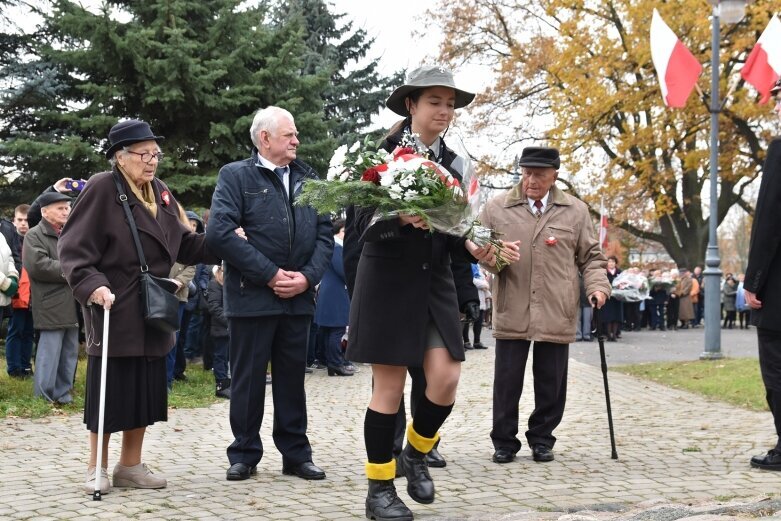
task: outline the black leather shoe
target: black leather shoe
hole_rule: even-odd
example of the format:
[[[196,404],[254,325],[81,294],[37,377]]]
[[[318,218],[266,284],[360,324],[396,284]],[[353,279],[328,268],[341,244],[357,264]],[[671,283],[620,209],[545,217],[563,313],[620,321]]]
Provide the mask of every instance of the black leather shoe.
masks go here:
[[[408,494],[414,501],[424,504],[429,504],[434,501],[435,489],[433,481],[429,473],[428,468],[424,454],[416,450],[408,443],[403,450],[399,457],[398,461],[408,481],[407,490]]]
[[[283,474],[288,475],[294,475],[303,479],[310,480],[321,480],[326,477],[325,472],[310,461],[306,461],[298,464],[287,467],[283,467]]]
[[[384,521],[412,521],[414,517],[411,511],[398,496],[392,480],[375,480],[369,479],[369,488],[366,500],[366,517],[371,520]]]
[[[470,342],[466,341],[464,343],[464,349],[467,350],[472,350],[473,348],[472,344]]]
[[[772,449],[765,454],[752,457],[750,461],[751,467],[767,470],[776,471],[781,471],[781,451],[777,451],[776,449]]]
[[[486,346],[481,342],[478,341],[473,344],[473,349],[479,350],[483,349],[487,349],[487,346]]]
[[[542,444],[536,444],[532,446],[532,452],[533,460],[537,462],[549,462],[554,460],[554,454],[550,448]]]
[[[496,463],[503,464],[512,462],[515,458],[515,454],[512,450],[505,448],[499,448],[495,450],[491,460]]]
[[[250,478],[250,476],[255,475],[257,472],[256,466],[250,466],[244,463],[236,463],[231,465],[227,471],[226,475],[226,479],[231,481],[238,480],[246,480]]]
[[[435,446],[425,457],[428,467],[435,468],[442,468],[446,467],[447,463],[443,456],[439,452]]]
[[[343,366],[330,366],[327,368],[328,376],[353,376],[354,372],[349,370]]]

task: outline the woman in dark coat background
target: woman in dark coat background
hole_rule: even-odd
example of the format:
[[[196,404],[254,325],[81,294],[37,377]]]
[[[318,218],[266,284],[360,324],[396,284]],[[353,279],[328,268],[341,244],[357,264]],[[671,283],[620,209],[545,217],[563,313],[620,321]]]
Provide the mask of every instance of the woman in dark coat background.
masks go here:
[[[190,265],[210,260],[203,235],[194,233],[179,220],[177,203],[164,183],[154,177],[162,155],[157,144],[164,138],[154,135],[147,123],[135,119],[116,124],[109,133],[110,147],[106,154],[113,166],[112,171],[93,175],[82,192],[60,236],[58,247],[62,268],[77,301],[83,306],[88,356],[84,420],[90,432],[90,457],[84,491],[92,494],[95,485],[97,461],[97,433],[103,312],[101,306],[111,310],[103,449],[100,477],[100,489],[104,494],[111,489],[107,473],[107,458],[110,433],[123,431],[121,454],[113,472],[114,486],[141,488],[163,488],[168,484],[164,478],[154,475],[140,459],[146,427],[158,421],[167,421],[166,355],[174,345],[174,334],[162,332],[144,324],[139,293],[139,259],[114,180],[119,180],[126,194],[138,231],[150,274],[167,278],[174,262]]]
[[[428,385],[407,430],[407,444],[399,458],[399,464],[408,481],[408,493],[416,502],[431,503],[434,499],[434,487],[424,458],[437,441],[439,428],[452,410],[464,352],[456,291],[451,270],[451,254],[456,260],[495,262],[493,248],[481,249],[464,239],[429,231],[420,216],[404,215],[372,223],[374,208],[356,208],[352,223],[357,239],[364,241],[352,298],[347,359],[371,363],[374,382],[372,396],[364,421],[364,434],[368,461],[365,466],[369,487],[366,503],[366,516],[372,519],[413,519],[412,513],[397,496],[393,481],[396,463],[393,457],[394,430],[408,366],[423,367]],[[440,164],[447,151],[440,137],[452,121],[454,110],[470,103],[475,95],[456,88],[451,72],[441,67],[424,66],[409,73],[405,84],[394,91],[385,103],[392,111],[407,117],[392,128],[383,148],[393,151],[404,132],[417,134],[417,138]]]
[[[608,341],[615,341],[620,335],[620,327],[623,320],[622,302],[611,296],[602,308],[601,312],[600,319],[606,331]],[[617,266],[618,259],[614,256],[608,256],[607,274],[608,280],[612,287],[613,280],[622,272]]]

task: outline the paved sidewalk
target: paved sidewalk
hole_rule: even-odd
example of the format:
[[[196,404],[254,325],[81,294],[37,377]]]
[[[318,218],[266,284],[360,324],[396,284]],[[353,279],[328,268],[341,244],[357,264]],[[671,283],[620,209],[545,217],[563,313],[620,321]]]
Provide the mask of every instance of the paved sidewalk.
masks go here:
[[[781,475],[749,469],[748,457],[765,451],[774,441],[770,414],[746,411],[615,373],[609,376],[620,459],[611,460],[600,368],[574,361],[570,365],[568,405],[555,448],[556,461],[546,464],[534,463],[525,445],[514,463],[503,465],[492,464],[490,443],[493,348],[468,352],[454,412],[442,430],[441,451],[449,461],[446,469],[431,469],[437,486],[437,501],[431,505],[417,505],[406,495],[404,479],[396,481],[401,495],[420,519],[566,519],[572,521],[598,518],[585,514],[561,514],[583,509],[614,510],[651,507],[661,500],[684,502],[763,497],[781,491]],[[316,463],[328,473],[326,481],[308,482],[281,474],[281,458],[271,442],[271,402],[269,398],[262,434],[266,453],[255,478],[244,482],[225,481],[225,449],[231,440],[226,402],[202,409],[171,411],[169,422],[149,428],[144,459],[156,471],[168,476],[169,488],[156,491],[115,489],[99,503],[80,491],[86,464],[86,433],[80,415],[34,420],[8,419],[0,424],[0,519],[81,519],[104,518],[157,519],[254,519],[337,520],[362,518],[366,484],[363,471],[362,421],[370,391],[370,370],[366,366],[354,377],[328,377],[323,370],[307,377],[311,439]],[[521,418],[527,418],[533,403],[529,382],[521,404]],[[118,437],[112,439],[109,468],[117,461]],[[640,516],[633,519],[677,519],[661,510],[659,516]]]

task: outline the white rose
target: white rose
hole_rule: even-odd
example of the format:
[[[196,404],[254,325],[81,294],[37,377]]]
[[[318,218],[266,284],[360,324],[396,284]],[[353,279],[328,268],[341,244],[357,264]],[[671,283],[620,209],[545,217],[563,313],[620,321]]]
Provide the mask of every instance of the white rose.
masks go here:
[[[394,172],[390,170],[385,171],[380,173],[380,185],[384,187],[390,187],[394,182],[396,177]]]
[[[329,181],[333,181],[340,173],[342,169],[341,166],[337,167],[331,166],[328,171],[327,174],[327,180]]]
[[[348,180],[349,176],[349,172],[346,171],[339,176],[339,180],[342,182],[346,182]]]
[[[329,163],[330,166],[342,166],[346,157],[347,147],[346,145],[342,145],[336,149]]]
[[[357,151],[360,147],[360,144],[357,140],[349,149],[349,153],[353,153]]]

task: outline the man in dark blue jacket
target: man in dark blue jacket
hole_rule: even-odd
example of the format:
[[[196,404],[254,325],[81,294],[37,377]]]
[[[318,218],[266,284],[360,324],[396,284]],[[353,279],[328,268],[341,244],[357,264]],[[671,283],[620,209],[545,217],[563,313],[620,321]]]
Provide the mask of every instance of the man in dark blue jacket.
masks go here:
[[[283,473],[307,479],[324,479],[325,473],[312,462],[311,449],[306,433],[307,422],[304,377],[309,328],[314,310],[314,289],[326,269],[333,251],[332,225],[328,216],[318,216],[313,208],[293,205],[305,180],[317,178],[311,167],[296,159],[298,140],[294,119],[288,111],[277,107],[268,107],[256,113],[250,131],[255,149],[250,158],[221,167],[212,201],[210,222],[206,232],[209,248],[225,260],[224,306],[229,328],[231,381],[230,424],[235,438],[227,451],[230,467],[227,472],[227,480],[244,480],[254,474],[263,452],[259,431],[262,422],[265,394],[265,376],[267,365],[271,362],[274,415],[273,440],[283,457]],[[243,239],[234,232],[240,226],[244,231]]]

